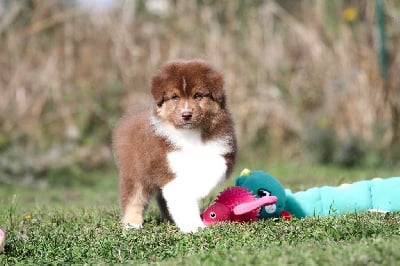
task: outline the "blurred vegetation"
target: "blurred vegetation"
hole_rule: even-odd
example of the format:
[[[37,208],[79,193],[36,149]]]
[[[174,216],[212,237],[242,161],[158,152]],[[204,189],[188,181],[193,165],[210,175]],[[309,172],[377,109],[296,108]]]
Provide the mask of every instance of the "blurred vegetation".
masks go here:
[[[78,7],[75,1],[0,1],[0,181],[4,183],[24,182],[31,185],[43,176],[55,177],[65,168],[75,175],[94,168],[113,166],[110,137],[115,122],[125,111],[150,103],[149,82],[153,74],[164,61],[179,58],[204,58],[224,72],[227,92],[242,152],[255,153],[262,161],[277,155],[287,158],[313,159],[322,163],[339,164],[344,166],[396,164],[400,156],[400,55],[397,51],[400,47],[400,3],[395,0],[384,1],[382,10],[385,26],[385,53],[387,64],[384,79],[380,72],[377,34],[378,30],[375,1],[351,0],[210,1],[206,0],[142,1],[117,1],[105,11]]]

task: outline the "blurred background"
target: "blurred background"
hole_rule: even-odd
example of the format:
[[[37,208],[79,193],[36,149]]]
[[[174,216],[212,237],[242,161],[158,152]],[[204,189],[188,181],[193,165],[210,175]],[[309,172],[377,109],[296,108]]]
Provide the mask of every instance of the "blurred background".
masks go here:
[[[179,58],[201,58],[208,61],[225,74],[225,85],[239,140],[239,164],[246,166],[257,160],[260,166],[276,157],[286,161],[308,162],[346,167],[392,167],[398,165],[400,157],[400,48],[400,2],[396,0],[253,0],[218,1],[204,0],[102,0],[97,1],[41,0],[0,0],[0,186],[21,185],[28,187],[45,187],[56,184],[67,185],[74,182],[91,184],[93,177],[87,173],[106,171],[116,183],[117,178],[111,148],[111,132],[118,119],[124,112],[152,102],[149,90],[150,80],[155,71],[166,61]]]

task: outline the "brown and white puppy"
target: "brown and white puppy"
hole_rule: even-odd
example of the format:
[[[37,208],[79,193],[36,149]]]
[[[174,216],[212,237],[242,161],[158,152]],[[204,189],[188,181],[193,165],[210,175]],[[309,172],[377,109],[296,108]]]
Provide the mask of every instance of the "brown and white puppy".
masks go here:
[[[222,75],[205,62],[201,61],[175,61],[166,64],[161,69],[152,79],[151,90],[155,102],[153,108],[123,117],[115,128],[113,135],[113,148],[119,170],[120,184],[120,199],[123,215],[123,222],[126,228],[140,228],[143,222],[143,214],[150,196],[158,192],[158,201],[160,209],[164,217],[170,217],[182,232],[194,232],[203,227],[198,204],[199,200],[209,194],[212,189],[231,174],[235,162],[236,148],[236,140],[230,113],[227,108]]]

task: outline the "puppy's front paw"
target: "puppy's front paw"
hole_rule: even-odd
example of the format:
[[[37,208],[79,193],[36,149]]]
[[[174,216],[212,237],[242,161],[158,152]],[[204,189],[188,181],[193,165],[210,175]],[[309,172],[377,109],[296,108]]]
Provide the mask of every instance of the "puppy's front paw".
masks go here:
[[[201,223],[194,225],[190,225],[180,226],[179,228],[181,232],[186,233],[194,233],[198,232],[199,229],[202,229],[206,227],[203,223]]]
[[[124,226],[124,230],[139,229],[143,226],[141,224],[125,223]]]

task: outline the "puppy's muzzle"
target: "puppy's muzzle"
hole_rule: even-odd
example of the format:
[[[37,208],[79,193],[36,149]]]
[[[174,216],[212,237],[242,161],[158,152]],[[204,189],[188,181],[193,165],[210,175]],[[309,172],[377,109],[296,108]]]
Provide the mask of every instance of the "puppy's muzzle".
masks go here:
[[[187,109],[183,110],[182,110],[181,114],[182,120],[186,122],[191,120],[193,115],[193,112],[189,110],[185,110]]]

